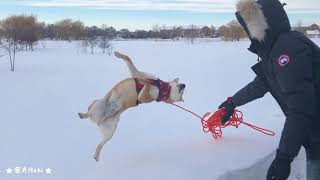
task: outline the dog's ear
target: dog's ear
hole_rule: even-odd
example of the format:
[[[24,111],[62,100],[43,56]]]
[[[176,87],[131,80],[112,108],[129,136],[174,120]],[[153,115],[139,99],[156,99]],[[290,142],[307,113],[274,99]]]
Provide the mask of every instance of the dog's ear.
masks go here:
[[[179,78],[177,78],[172,81],[178,83],[179,82]]]

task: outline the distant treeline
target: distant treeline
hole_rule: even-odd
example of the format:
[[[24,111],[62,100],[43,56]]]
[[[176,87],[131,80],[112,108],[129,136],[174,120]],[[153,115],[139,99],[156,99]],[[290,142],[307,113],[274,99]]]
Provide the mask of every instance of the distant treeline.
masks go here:
[[[101,48],[103,53],[107,52],[110,54],[112,50],[112,45],[110,41],[114,39],[153,39],[157,40],[162,39],[169,39],[176,40],[180,38],[188,39],[193,43],[195,38],[216,38],[220,37],[225,40],[238,41],[246,36],[239,23],[233,21],[219,28],[205,26],[201,28],[195,25],[184,26],[175,26],[171,27],[163,25],[162,26],[154,25],[152,29],[148,31],[144,30],[129,31],[128,29],[122,29],[118,31],[112,26],[103,25],[99,27],[95,26],[85,26],[85,24],[79,20],[75,21],[71,19],[64,19],[53,24],[48,24],[41,22],[39,22],[35,16],[21,15],[12,15],[0,21],[0,51],[0,57],[4,55],[9,55],[11,71],[14,71],[15,67],[15,56],[17,51],[28,50],[33,51],[35,46],[39,40],[47,39],[54,40],[64,40],[71,41],[75,40],[79,41],[79,47],[81,48],[81,52],[86,53],[89,47],[92,55],[95,48]],[[7,54],[1,54],[1,52],[5,52]]]
[[[213,26],[208,27],[208,26],[199,27],[193,24],[186,26],[178,26],[154,25],[151,30],[139,30],[131,31],[127,29],[122,29],[117,31],[114,27],[105,25],[99,26],[90,26],[92,27],[85,26],[83,22],[79,21],[74,21],[70,19],[64,19],[53,24],[43,25],[42,34],[43,38],[63,40],[82,40],[87,38],[107,36],[110,39],[120,38],[121,39],[145,39],[149,38],[156,39],[174,39],[185,38],[189,39],[200,38],[211,38],[226,37],[225,40],[238,40],[245,37],[245,34],[242,30],[241,26],[235,21],[233,21],[224,26],[217,29]]]
[[[110,39],[120,38],[125,39],[144,39],[148,38],[159,39],[170,39],[187,38],[191,39],[196,38],[212,38],[223,37],[227,40],[238,40],[245,37],[241,27],[236,21],[233,21],[224,26],[217,28],[213,26],[209,27],[207,26],[199,27],[195,25],[183,26],[178,26],[154,25],[152,30],[142,30],[130,31],[127,29],[122,29],[117,31],[114,27],[105,25],[99,26],[87,26],[82,22],[78,20],[64,19],[53,24],[47,24],[40,22],[38,22],[36,16],[16,15],[8,17],[1,21],[0,26],[0,36],[7,36],[10,34],[15,33],[14,38],[20,41],[30,45],[40,39],[63,40],[82,40],[95,37],[106,37]]]

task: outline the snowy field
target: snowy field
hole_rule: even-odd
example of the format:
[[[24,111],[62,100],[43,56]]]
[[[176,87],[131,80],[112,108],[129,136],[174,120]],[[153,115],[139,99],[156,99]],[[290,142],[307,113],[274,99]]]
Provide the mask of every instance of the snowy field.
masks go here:
[[[265,136],[242,125],[239,129],[231,128],[224,130],[224,138],[214,142],[210,134],[204,134],[198,119],[172,106],[161,103],[153,103],[129,110],[123,114],[115,135],[102,151],[100,163],[94,162],[93,155],[101,136],[95,125],[86,120],[80,120],[76,113],[80,111],[85,111],[92,100],[103,96],[120,80],[129,77],[129,73],[124,63],[114,57],[103,54],[97,50],[95,55],[77,53],[76,43],[60,42],[46,42],[46,48],[40,48],[33,52],[22,52],[17,55],[16,73],[10,72],[7,57],[0,57],[0,104],[1,114],[0,137],[0,180],[32,180],[41,179],[68,180],[72,179],[83,180],[98,180],[102,179],[115,180],[182,180],[216,180],[222,175],[226,173],[222,180],[236,179],[230,171],[249,167],[257,174],[266,173],[259,168],[262,164],[270,161],[272,154],[277,147],[284,121],[284,117],[279,107],[269,94],[262,99],[240,108],[245,113],[245,121],[273,130],[277,133],[276,137]],[[177,77],[187,85],[182,105],[202,114],[208,111],[214,111],[220,103],[254,78],[254,74],[249,68],[256,63],[257,57],[246,50],[249,45],[248,41],[236,42],[197,42],[193,45],[185,42],[122,41],[113,43],[115,50],[128,54],[140,69],[155,74],[163,80],[171,80]],[[6,168],[27,167],[52,169],[52,175],[42,174],[6,174]],[[293,180],[303,169],[298,163]],[[247,176],[247,180],[258,180]],[[315,40],[319,45],[320,40]]]

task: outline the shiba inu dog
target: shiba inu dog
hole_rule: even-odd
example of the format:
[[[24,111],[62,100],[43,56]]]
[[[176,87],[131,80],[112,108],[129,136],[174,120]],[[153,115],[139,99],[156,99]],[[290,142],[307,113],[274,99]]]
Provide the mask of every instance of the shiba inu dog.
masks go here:
[[[112,88],[103,98],[93,101],[89,107],[87,113],[77,113],[81,119],[85,119],[89,118],[98,126],[101,131],[103,136],[102,141],[98,145],[94,157],[95,161],[99,161],[101,149],[112,137],[116,129],[121,114],[129,108],[136,107],[141,103],[160,102],[170,103],[183,101],[182,97],[186,86],[180,83],[178,78],[171,81],[165,82],[157,78],[153,75],[145,72],[139,71],[135,66],[129,57],[118,52],[114,52],[115,56],[121,59],[126,63],[131,74],[131,78],[126,79],[121,81]]]

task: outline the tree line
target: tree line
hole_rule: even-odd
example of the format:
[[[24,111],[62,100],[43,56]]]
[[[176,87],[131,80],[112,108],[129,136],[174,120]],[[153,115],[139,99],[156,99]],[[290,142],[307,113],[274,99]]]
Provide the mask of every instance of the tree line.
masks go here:
[[[246,37],[246,36],[240,25],[237,21],[232,21],[228,24],[224,25],[217,29],[213,26],[209,27],[207,26],[199,27],[192,24],[188,26],[174,26],[158,25],[154,25],[151,30],[139,30],[131,31],[127,29],[123,29],[117,30],[111,26],[109,27],[105,25],[99,26],[93,26],[87,27],[83,22],[79,21],[74,21],[70,19],[65,19],[52,24],[44,25],[41,33],[42,33],[43,38],[54,40],[66,40],[70,41],[75,40],[82,40],[94,37],[106,37],[109,39],[113,39],[117,38],[122,39],[157,39],[155,40],[164,39],[175,39],[184,38],[188,39],[199,38],[217,38],[221,37],[225,40],[230,40],[232,41],[241,39]]]
[[[5,19],[0,22],[0,48],[6,52],[9,57],[10,61],[10,68],[13,72],[15,68],[15,60],[16,52],[20,50],[33,50],[35,44],[41,37],[41,33],[43,24],[39,23],[35,16],[29,16],[21,15],[19,16],[11,16]]]
[[[87,26],[82,22],[80,20],[64,19],[53,24],[47,24],[40,22],[38,22],[35,16],[17,15],[8,17],[0,22],[0,36],[12,36],[19,41],[30,46],[28,46],[32,51],[32,45],[40,39],[61,40],[66,40],[68,41],[89,39],[93,37],[106,37],[110,39],[120,38],[125,39],[147,39],[145,38],[161,39],[196,38],[217,38],[221,37],[227,40],[238,40],[246,37],[245,34],[240,25],[237,21],[233,21],[216,29],[214,26],[208,27],[207,26],[199,27],[195,25],[183,26],[178,26],[154,25],[151,30],[139,30],[131,31],[127,29],[122,29],[117,31],[114,27],[103,25],[99,27],[97,26]],[[17,33],[14,35],[11,33]]]
[[[0,49],[4,50],[9,57],[10,61],[10,68],[13,72],[15,68],[15,56],[18,51],[27,50],[33,51],[38,42],[43,39],[72,41],[75,40],[79,41],[79,47],[81,47],[81,52],[86,53],[89,49],[92,55],[96,47],[101,48],[103,53],[111,53],[112,49],[112,45],[110,41],[114,39],[153,39],[157,40],[164,39],[169,39],[176,40],[180,38],[188,39],[193,43],[195,38],[222,38],[223,40],[234,41],[238,41],[246,36],[238,21],[233,21],[217,29],[214,26],[208,27],[209,26],[199,27],[195,25],[183,26],[178,26],[154,25],[151,30],[139,30],[131,31],[127,29],[116,30],[114,27],[105,25],[99,26],[86,26],[81,20],[64,19],[52,24],[48,24],[38,21],[37,17],[30,15],[12,15],[0,21]],[[0,52],[0,57],[3,56]]]

